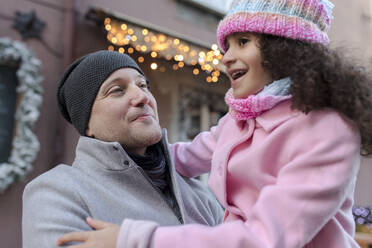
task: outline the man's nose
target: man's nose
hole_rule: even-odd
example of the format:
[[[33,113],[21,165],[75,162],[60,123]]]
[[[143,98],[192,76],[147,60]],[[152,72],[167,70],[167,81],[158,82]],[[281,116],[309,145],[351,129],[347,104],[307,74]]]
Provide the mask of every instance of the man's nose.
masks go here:
[[[136,86],[131,87],[130,102],[132,106],[141,106],[147,104],[149,101],[150,100],[147,92],[143,91],[145,90],[141,88],[135,85]]]

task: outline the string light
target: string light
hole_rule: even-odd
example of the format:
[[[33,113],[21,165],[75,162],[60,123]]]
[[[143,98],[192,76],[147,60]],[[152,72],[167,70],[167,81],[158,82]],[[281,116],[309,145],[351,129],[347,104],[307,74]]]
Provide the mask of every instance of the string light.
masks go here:
[[[107,17],[106,19],[105,17],[104,24],[106,25],[110,23],[111,21],[111,19]]]
[[[138,56],[138,61],[139,63],[143,63],[144,61],[144,57],[140,56],[139,58]]]
[[[153,58],[157,57],[157,53],[153,51],[152,53],[151,51],[151,57],[153,57]]]
[[[212,77],[213,76],[219,77],[220,75],[220,71],[213,71],[212,73]]]
[[[164,42],[166,40],[166,36],[162,34],[159,36],[159,41],[162,42]]]
[[[130,54],[134,53],[134,49],[141,53],[149,53],[152,58],[164,58],[169,61],[174,60],[175,64],[172,65],[173,70],[177,70],[187,65],[193,66],[192,73],[195,75],[199,75],[201,70],[206,72],[205,73],[207,83],[214,82],[218,82],[218,78],[220,77],[220,71],[223,70],[223,66],[220,62],[223,56],[218,48],[218,44],[212,44],[210,50],[201,47],[175,37],[149,30],[149,29],[132,24],[124,23],[121,21],[107,17],[104,20],[104,25],[107,32],[107,38],[113,45],[108,46],[108,50],[114,51],[116,47],[120,53],[126,52]],[[162,72],[166,71],[166,67],[162,66],[159,67],[156,63],[153,63],[149,66],[154,70],[158,69]],[[138,57],[138,62],[143,63],[145,59],[143,56]],[[124,48],[123,46],[129,46],[128,48]]]
[[[152,63],[151,65],[151,69],[154,70],[156,70],[158,66],[156,63]]]

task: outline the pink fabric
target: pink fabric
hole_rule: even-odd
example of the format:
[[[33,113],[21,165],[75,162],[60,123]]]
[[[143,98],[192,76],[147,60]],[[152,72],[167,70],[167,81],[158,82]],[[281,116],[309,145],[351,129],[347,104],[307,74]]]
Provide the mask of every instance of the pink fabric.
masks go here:
[[[226,51],[225,43],[226,37],[234,33],[241,32],[249,32],[264,33],[311,42],[317,42],[326,45],[330,42],[326,31],[320,30],[318,26],[299,17],[289,17],[284,15],[263,13],[240,12],[226,16],[220,23],[217,30],[217,37],[219,45],[223,51]]]
[[[248,120],[256,117],[269,110],[275,106],[279,103],[287,99],[291,98],[290,94],[289,96],[279,96],[269,95],[265,96],[261,95],[250,95],[246,98],[242,99],[235,99],[233,96],[232,90],[228,90],[225,96],[225,101],[229,107],[229,114],[237,121]]]
[[[178,143],[171,146],[176,168],[180,174],[190,178],[211,171],[209,185],[222,205],[226,208],[228,214],[224,223],[215,227],[208,227],[194,224],[176,227],[160,227],[154,232],[152,247],[157,248],[163,247],[224,248],[239,248],[243,247],[256,248],[294,248],[309,247],[322,248],[359,247],[353,238],[355,226],[351,211],[356,177],[359,166],[360,138],[357,130],[332,110],[313,111],[306,115],[290,109],[291,100],[287,100],[256,118],[248,120],[243,126],[238,126],[230,114],[222,118],[217,126],[212,128],[210,132],[202,132],[190,143]]]

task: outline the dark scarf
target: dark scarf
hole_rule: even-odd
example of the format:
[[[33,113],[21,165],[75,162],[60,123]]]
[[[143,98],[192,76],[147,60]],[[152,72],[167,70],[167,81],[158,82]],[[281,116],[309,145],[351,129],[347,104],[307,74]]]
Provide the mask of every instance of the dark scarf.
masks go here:
[[[177,202],[173,194],[170,186],[167,181],[168,173],[168,169],[164,155],[161,146],[161,141],[158,143],[148,147],[144,156],[139,155],[135,154],[128,154],[136,164],[142,168],[149,177],[154,185],[160,189],[168,202],[172,208],[180,222],[183,223],[182,216]]]
[[[128,154],[136,164],[141,167],[150,178],[156,187],[157,186],[162,192],[168,186],[167,179],[167,170],[166,161],[163,153],[161,147],[161,142],[148,147],[144,156],[135,154]]]

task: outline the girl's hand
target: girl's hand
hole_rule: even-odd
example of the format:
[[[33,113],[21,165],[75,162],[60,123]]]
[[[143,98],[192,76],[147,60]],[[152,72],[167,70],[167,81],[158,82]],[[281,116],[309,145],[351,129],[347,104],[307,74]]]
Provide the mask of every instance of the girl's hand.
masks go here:
[[[57,245],[61,246],[67,243],[72,242],[83,242],[77,245],[69,246],[71,248],[114,248],[116,247],[116,243],[120,228],[118,225],[93,219],[88,217],[86,221],[91,227],[95,229],[95,231],[77,232],[73,232],[60,236],[57,241]]]

